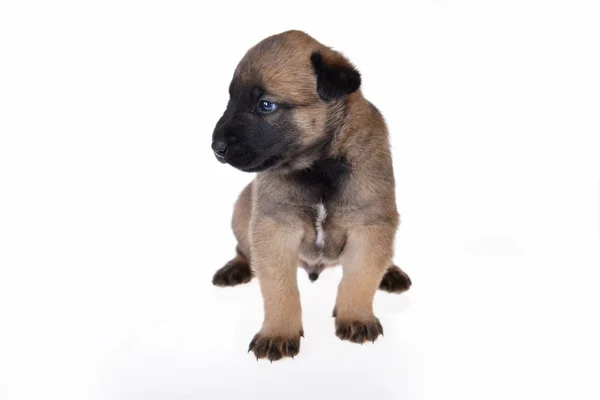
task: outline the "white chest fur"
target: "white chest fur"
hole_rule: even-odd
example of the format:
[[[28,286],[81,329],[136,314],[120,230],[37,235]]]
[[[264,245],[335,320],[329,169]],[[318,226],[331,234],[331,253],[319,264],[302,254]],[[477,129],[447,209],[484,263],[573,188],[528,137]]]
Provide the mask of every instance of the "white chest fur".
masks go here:
[[[326,219],[327,213],[326,209],[323,203],[320,203],[314,207],[317,209],[315,223],[314,223],[316,231],[316,237],[315,244],[317,248],[323,248],[325,243],[325,232],[323,228],[323,223]]]

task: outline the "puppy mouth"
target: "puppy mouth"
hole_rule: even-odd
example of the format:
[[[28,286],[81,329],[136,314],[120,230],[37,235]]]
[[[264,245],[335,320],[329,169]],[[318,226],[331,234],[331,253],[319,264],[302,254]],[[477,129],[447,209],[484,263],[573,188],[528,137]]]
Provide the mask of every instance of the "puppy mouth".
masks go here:
[[[269,158],[268,158],[263,162],[255,166],[247,167],[239,167],[239,169],[245,172],[260,172],[268,169],[276,165],[282,159],[281,155],[276,155]]]
[[[253,162],[246,163],[242,162],[234,157],[229,157],[226,155],[222,155],[214,153],[217,160],[222,163],[230,165],[244,172],[260,172],[272,167],[281,162],[283,158],[280,154],[272,156],[267,158],[262,161],[261,162],[259,157],[259,163]]]
[[[222,163],[227,163],[227,162],[224,156],[218,155],[220,154],[215,153],[215,156],[218,161]]]

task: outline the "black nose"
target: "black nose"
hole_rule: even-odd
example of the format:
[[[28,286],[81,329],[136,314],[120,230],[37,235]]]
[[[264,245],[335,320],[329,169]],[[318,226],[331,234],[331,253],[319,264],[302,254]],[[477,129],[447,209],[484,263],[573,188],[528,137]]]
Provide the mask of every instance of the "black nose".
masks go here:
[[[220,158],[224,158],[227,149],[227,145],[224,141],[218,140],[216,140],[212,142],[212,146],[211,146],[216,156]]]
[[[309,278],[311,282],[313,282],[317,280],[319,276],[320,275],[314,272],[313,272],[309,274]]]

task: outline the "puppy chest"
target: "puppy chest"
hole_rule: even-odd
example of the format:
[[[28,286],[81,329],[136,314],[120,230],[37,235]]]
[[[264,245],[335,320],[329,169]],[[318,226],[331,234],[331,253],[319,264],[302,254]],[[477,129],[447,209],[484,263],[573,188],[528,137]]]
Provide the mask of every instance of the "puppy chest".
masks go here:
[[[302,245],[301,252],[311,260],[322,259],[335,260],[339,255],[343,247],[345,236],[341,229],[337,228],[328,209],[324,203],[318,203],[312,206],[307,216],[306,233]]]
[[[315,210],[314,225],[316,235],[315,238],[315,246],[318,248],[323,248],[325,244],[326,233],[323,226],[327,215],[327,211],[323,203],[320,203],[315,206]]]

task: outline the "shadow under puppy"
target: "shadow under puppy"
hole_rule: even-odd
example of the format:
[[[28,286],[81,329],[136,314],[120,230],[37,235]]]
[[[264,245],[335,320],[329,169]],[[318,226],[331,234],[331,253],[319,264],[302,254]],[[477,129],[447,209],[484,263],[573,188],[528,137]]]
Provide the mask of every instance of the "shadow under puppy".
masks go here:
[[[249,50],[237,66],[229,88],[230,100],[213,133],[212,148],[218,160],[247,172],[257,172],[255,179],[242,192],[235,206],[232,225],[238,244],[236,257],[215,273],[213,284],[220,286],[231,286],[250,281],[255,274],[258,278],[264,301],[264,321],[261,329],[252,340],[249,348],[257,357],[273,360],[298,354],[303,331],[296,269],[299,265],[306,269],[313,282],[325,267],[343,264],[343,273],[334,310],[336,334],[341,339],[359,343],[375,340],[384,330],[371,309],[376,288],[401,293],[411,286],[410,278],[392,262],[394,238],[399,222],[395,199],[395,184],[387,129],[382,114],[362,96],[360,74],[345,57],[300,31],[288,31],[265,39]]]

